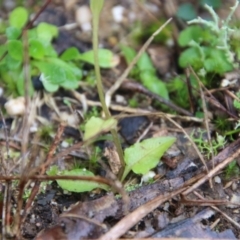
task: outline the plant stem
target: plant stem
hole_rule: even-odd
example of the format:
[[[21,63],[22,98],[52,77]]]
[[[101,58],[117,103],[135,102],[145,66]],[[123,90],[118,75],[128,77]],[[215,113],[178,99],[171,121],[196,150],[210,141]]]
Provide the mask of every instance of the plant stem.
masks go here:
[[[99,98],[104,112],[107,119],[111,118],[111,114],[106,104],[105,99],[103,87],[101,77],[100,69],[98,59],[98,34],[99,26],[98,28],[99,21],[99,17],[100,9],[97,10],[99,11],[93,11],[93,9],[92,8],[93,16],[93,34],[92,38],[94,54],[94,65],[97,82],[97,86]],[[111,131],[111,135],[112,133],[114,143],[117,149],[117,150],[121,163],[123,169],[125,164],[124,160],[123,153],[120,141],[118,135],[117,131],[114,129],[112,130]],[[93,1],[92,4],[93,6]]]

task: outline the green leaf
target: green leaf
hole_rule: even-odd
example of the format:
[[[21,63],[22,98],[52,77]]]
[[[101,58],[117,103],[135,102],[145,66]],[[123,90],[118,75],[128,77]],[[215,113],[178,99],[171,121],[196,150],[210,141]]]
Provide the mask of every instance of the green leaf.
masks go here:
[[[150,170],[155,167],[156,167],[159,162],[160,159],[167,150],[176,140],[176,138],[172,137],[160,137],[156,138],[153,138],[147,139],[139,143],[136,143],[132,146],[124,150],[124,158],[126,165],[123,175],[122,180],[123,181],[127,175],[131,170],[135,173],[138,174],[145,174]]]
[[[59,89],[59,85],[51,83],[48,78],[46,78],[44,74],[41,74],[40,77],[40,79],[42,82],[45,90],[49,92],[55,92]]]
[[[195,48],[196,47],[191,47],[182,52],[179,58],[179,65],[183,68],[185,68],[189,66],[189,65],[193,67],[195,69],[201,69],[203,66],[203,62],[201,58],[201,53],[200,55],[199,49]]]
[[[63,86],[65,88],[70,89],[77,88],[78,86],[78,82],[80,79],[82,75],[82,73],[76,66],[69,64],[65,62],[60,59],[54,58],[50,58],[45,61],[32,61],[32,64],[39,69],[42,74],[41,77],[43,84],[47,91],[53,92],[57,90],[59,86]]]
[[[13,58],[8,54],[5,58],[6,62],[6,64],[9,70],[14,70],[19,69],[22,64],[22,61],[16,60]]]
[[[40,23],[37,27],[37,29],[36,27],[38,37],[47,42],[51,42],[53,38],[57,37],[58,35],[58,28],[56,26],[46,23]]]
[[[139,59],[137,63],[137,65],[140,71],[151,71],[155,72],[156,71],[154,66],[153,65],[151,60],[148,54],[147,53],[143,53]]]
[[[79,180],[57,180],[58,185],[63,189],[68,191],[71,192],[88,192],[96,188],[101,188],[107,190],[108,188],[108,186],[104,184],[102,184],[95,182]],[[63,176],[65,175],[76,176],[93,176],[95,175],[91,172],[85,169],[75,169],[68,171],[69,170],[65,170],[59,173]]]
[[[157,78],[155,73],[151,71],[145,71],[140,73],[140,78],[143,84],[147,89],[156,94],[168,100],[169,98],[168,91],[165,83],[163,82],[158,78]]]
[[[137,54],[135,50],[133,48],[126,46],[122,45],[120,46],[122,54],[124,57],[128,65],[130,64],[136,55]]]
[[[35,66],[43,73],[44,77],[44,78],[48,79],[50,83],[59,85],[63,83],[78,81],[81,76],[82,75],[80,70],[76,67],[69,64],[65,62],[60,59],[54,58],[49,58],[45,61],[34,61],[32,62],[34,66]]]
[[[7,51],[7,46],[5,45],[0,45],[0,59]]]
[[[45,50],[45,56],[56,58],[58,57],[58,55],[56,51],[52,45],[51,43],[46,43],[44,44]]]
[[[176,16],[182,19],[188,21],[186,20],[191,20],[197,17],[197,14],[194,7],[191,3],[184,3],[180,5],[177,11]]]
[[[95,136],[100,133],[106,132],[112,129],[116,128],[117,124],[117,123],[116,119],[110,118],[106,120],[92,116],[85,125],[85,130],[84,137],[83,139],[85,140],[90,139],[90,138]]]
[[[75,47],[71,47],[69,48],[63,52],[61,56],[60,57],[61,59],[65,61],[76,60],[78,58],[80,54],[77,48]]]
[[[210,30],[198,25],[194,25],[186,28],[180,33],[178,38],[178,42],[181,47],[189,46],[189,44],[193,41],[198,42],[196,43],[207,42],[210,44],[215,44],[213,43],[217,40],[215,35],[210,32]]]
[[[20,96],[24,96],[25,94],[25,82],[24,78],[23,71],[19,73],[16,81],[16,86],[18,93]],[[32,96],[34,92],[34,88],[33,87],[32,82],[28,83],[30,84],[29,87],[29,95]]]
[[[208,51],[208,56],[207,54],[206,59],[204,62],[204,66],[207,72],[211,72],[221,74],[228,72],[233,70],[233,65],[227,61],[227,59],[224,53],[224,51],[217,49],[212,49]]]
[[[9,22],[12,27],[15,27],[21,29],[24,27],[27,22],[28,18],[28,13],[26,9],[22,7],[18,7],[14,9],[10,14],[9,18]]]
[[[17,40],[18,38],[21,34],[21,30],[19,28],[13,27],[11,27],[11,26],[7,28],[6,31],[6,35],[9,41],[10,40]]]
[[[115,58],[113,54],[110,50],[104,49],[98,49],[98,54],[99,66],[103,68],[110,68],[115,67],[118,63]],[[92,64],[94,64],[94,51],[92,50],[89,51],[79,55],[78,59],[86,62]]]
[[[7,42],[8,48],[8,52],[11,57],[16,60],[22,61],[23,59],[23,45],[21,41],[17,40],[10,40]]]
[[[29,42],[29,55],[34,58],[38,59],[42,59],[44,57],[45,53],[45,49],[41,41],[40,41],[36,39],[30,39]]]

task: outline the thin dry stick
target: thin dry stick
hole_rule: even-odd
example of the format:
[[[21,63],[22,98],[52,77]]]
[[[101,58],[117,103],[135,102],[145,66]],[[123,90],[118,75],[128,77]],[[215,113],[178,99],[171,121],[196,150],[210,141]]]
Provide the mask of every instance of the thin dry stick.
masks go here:
[[[210,206],[211,208],[222,214],[224,218],[225,218],[230,222],[236,227],[240,230],[240,225],[235,221],[231,218],[225,213],[218,208],[219,207],[214,206]],[[195,190],[193,193],[198,197],[203,200],[205,199],[197,192]]]
[[[45,163],[42,164],[39,168],[39,174],[45,174],[46,171],[48,166],[52,163],[53,155],[54,154],[59,143],[61,139],[62,134],[64,130],[65,126],[64,124],[60,124],[60,126],[59,126],[56,134],[52,145],[51,146],[47,156],[46,159]],[[29,208],[30,209],[31,204],[39,190],[40,185],[40,181],[35,181],[35,183],[31,193],[26,204],[25,210],[25,214]],[[34,173],[35,172],[31,173],[34,174]]]
[[[125,112],[135,114],[134,116],[151,115],[162,116],[164,117],[165,115],[169,117],[170,118],[177,118],[184,121],[192,121],[200,123],[204,122],[203,121],[203,119],[190,116],[182,116],[178,115],[168,114],[161,112],[155,112],[143,109],[126,107],[121,105],[111,104],[109,108],[113,110],[121,112]],[[99,102],[86,99],[85,100],[86,104],[90,106],[101,106],[101,103]],[[81,103],[82,95],[84,94],[81,94],[75,91],[72,91],[73,94],[75,98],[79,100]],[[128,116],[130,115],[120,115],[124,117],[130,117],[134,115]],[[117,116],[113,116],[117,119],[119,117]]]
[[[24,56],[24,62],[23,66],[24,74],[24,87],[25,107],[25,111],[23,119],[22,134],[21,152],[22,158],[21,167],[21,171],[23,171],[25,166],[26,166],[26,157],[29,137],[30,121],[31,121],[29,118],[31,110],[30,98],[29,94],[30,78],[30,71],[29,67],[30,65],[28,51],[28,43],[27,30],[24,30],[23,33]]]
[[[5,186],[3,202],[2,211],[2,234],[3,238],[5,238],[7,231],[6,227],[11,225],[8,225],[6,216],[8,215],[8,206],[9,202],[8,204],[9,189],[10,185],[9,182],[6,182]]]
[[[169,120],[171,122],[184,133],[187,138],[191,143],[193,147],[197,153],[200,159],[205,167],[207,171],[208,172],[209,172],[208,168],[203,157],[198,148],[194,142],[185,130],[176,122],[172,119],[167,116],[164,117]]]
[[[111,88],[106,92],[105,97],[105,101],[107,106],[109,107],[111,103],[111,98],[114,93],[120,86],[128,75],[131,70],[133,67],[137,62],[141,56],[142,55],[153,40],[155,36],[159,34],[166,26],[168,24],[169,24],[172,19],[171,17],[170,19],[163,24],[157,31],[152,34],[152,35],[142,47],[138,53],[130,64],[123,73],[117,80]]]
[[[189,66],[190,70],[196,79],[197,79],[199,87],[201,99],[202,101],[202,106],[204,114],[204,124],[206,128],[207,132],[208,141],[210,148],[211,154],[211,158],[215,157],[214,156],[212,143],[211,139],[210,130],[208,122],[208,113],[205,99],[204,94],[202,88],[203,87],[204,87],[201,81],[198,76],[195,72],[191,66]],[[209,179],[210,187],[213,188],[213,186],[212,179]],[[213,169],[214,167],[214,161],[213,163]]]
[[[112,240],[117,239],[121,236],[148,214],[158,207],[160,205],[166,201],[179,194],[184,191],[185,187],[175,191],[171,193],[161,195],[141,206],[123,218],[113,227],[105,234],[98,239],[100,240]]]
[[[204,94],[202,88],[204,88],[204,87],[201,81],[198,76],[195,72],[191,66],[189,66],[189,68],[192,73],[196,79],[197,79],[200,91],[200,94],[202,102],[202,106],[204,114],[204,124],[206,128],[207,132],[208,142],[210,147],[211,153],[211,158],[215,157],[214,156],[212,143],[211,138],[209,125],[208,120],[208,113],[205,99]],[[211,180],[211,189],[213,185]],[[214,169],[214,164],[213,167]]]
[[[2,119],[4,131],[4,139],[6,143],[7,159],[7,161],[4,161],[2,157],[1,159],[2,159],[1,163],[6,174],[10,173],[9,172],[9,170],[7,164],[9,164],[9,161],[8,160],[10,159],[9,150],[9,138],[7,130],[7,126],[3,115],[2,112],[1,108],[0,111],[0,115]]]
[[[194,184],[188,189],[183,193],[183,195],[187,195],[188,194],[201,185],[209,179],[213,177],[216,173],[222,169],[232,161],[239,156],[240,152],[240,149],[239,149],[229,157],[224,160],[224,161],[219,164],[213,169],[211,170],[197,182]]]

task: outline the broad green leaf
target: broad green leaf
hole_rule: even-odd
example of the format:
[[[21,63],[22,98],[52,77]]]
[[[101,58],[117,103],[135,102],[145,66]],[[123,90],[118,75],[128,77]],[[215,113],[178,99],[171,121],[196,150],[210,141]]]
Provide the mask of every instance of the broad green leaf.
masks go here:
[[[19,28],[13,27],[11,27],[11,26],[7,28],[6,31],[6,35],[9,41],[10,40],[17,40],[18,38],[21,34],[21,30]]]
[[[140,78],[144,86],[152,92],[168,100],[169,98],[168,91],[165,83],[160,80],[155,74],[154,72],[150,71],[145,71],[140,73]]]
[[[79,86],[79,81],[76,79],[71,79],[71,81],[64,82],[60,84],[60,86],[66,89],[77,89]]]
[[[45,53],[45,49],[41,41],[40,41],[36,39],[30,39],[29,42],[29,55],[34,58],[37,59],[42,59],[44,57]]]
[[[98,54],[99,66],[103,68],[110,68],[115,67],[118,63],[118,62],[111,51],[106,49],[98,49]],[[92,64],[94,64],[94,51],[92,50],[89,51],[79,55],[78,59],[86,62]]]
[[[182,52],[179,58],[179,65],[183,68],[185,68],[189,66],[189,65],[193,67],[195,69],[201,69],[203,66],[203,61],[201,59],[201,55],[198,49],[194,47],[191,47]]]
[[[143,53],[139,60],[138,59],[137,65],[140,71],[151,71],[155,72],[156,71],[154,66],[153,65],[151,60],[148,54],[147,53]]]
[[[229,71],[233,70],[233,65],[227,61],[224,51],[217,49],[212,49],[208,51],[208,56],[207,54],[206,59],[204,62],[204,66],[207,72],[211,72],[215,73],[222,74]]]
[[[0,59],[5,53],[6,51],[7,53],[7,46],[5,45],[0,45]]]
[[[71,192],[88,192],[96,188],[101,188],[107,190],[108,188],[108,186],[104,184],[102,184],[95,182],[79,180],[57,180],[58,185],[63,189],[68,191]],[[77,176],[93,176],[95,175],[91,172],[85,169],[75,169],[68,171],[69,170],[62,171],[60,174],[64,176],[64,175]]]
[[[175,142],[176,138],[172,137],[160,137],[156,138],[153,138],[147,139],[139,143],[136,143],[132,146],[124,150],[124,158],[126,165],[122,178],[122,182],[124,180],[128,173],[132,170],[134,173],[139,174],[145,174],[150,170],[155,167],[156,167],[159,162],[160,159],[169,147]]]
[[[117,122],[116,120],[112,118],[105,120],[92,116],[88,121],[85,126],[84,140],[90,139],[90,138],[95,136],[100,133],[108,131],[112,129],[116,128]]]
[[[62,60],[67,61],[74,60],[78,58],[80,54],[77,48],[75,47],[72,47],[68,48],[68,49],[64,51],[60,57]]]
[[[217,41],[216,36],[210,32],[210,30],[201,26],[196,25],[190,26],[189,26],[182,31],[181,32],[179,35],[178,40],[179,45],[182,47],[190,46],[188,45],[193,41],[198,43],[205,42],[205,43],[208,42],[211,44],[215,44],[213,43]]]
[[[46,23],[41,23],[36,27],[37,31],[38,37],[46,41],[47,42],[51,42],[52,39],[58,36],[58,28],[56,26]]]
[[[6,62],[6,64],[9,70],[14,70],[19,69],[22,64],[22,61],[16,60],[13,58],[8,54],[5,58]]]
[[[61,60],[61,59],[50,58],[45,61],[46,62],[40,61],[32,61],[32,64],[39,69],[42,74],[41,78],[45,87],[47,88],[47,90],[52,92],[54,89],[58,89],[59,85],[69,89],[70,88],[77,88],[78,84],[77,83],[82,75],[81,71],[75,66],[69,64]]]
[[[50,92],[54,92],[58,90],[59,86],[61,86],[67,89],[75,89],[77,88],[79,84],[79,80],[80,80],[82,76],[82,72],[74,65],[69,63],[69,64],[65,62],[60,59],[54,58],[50,58],[45,61],[46,62],[40,61],[32,61],[33,66],[37,67],[40,71],[42,73],[41,75],[41,79],[46,90]]]
[[[9,22],[12,27],[15,27],[20,29],[24,27],[24,26],[27,22],[28,18],[28,13],[26,9],[22,7],[18,7],[14,9],[10,14],[9,18]]]
[[[126,60],[127,64],[129,65],[132,61],[136,55],[137,54],[135,50],[133,48],[126,46],[122,46],[124,45],[120,46],[122,54]]]
[[[11,57],[16,60],[22,61],[23,59],[23,45],[21,41],[17,40],[10,40],[7,42],[8,48],[8,52]]]
[[[36,28],[31,28],[33,29],[29,29],[27,32],[27,33],[29,40],[32,39],[37,39],[38,37],[37,31]]]
[[[17,90],[19,95],[22,96],[26,95],[25,94],[25,82],[23,72],[22,70],[18,75],[17,73],[16,86]],[[31,81],[29,84],[29,95],[32,96],[34,92],[34,89]]]
[[[191,3],[184,3],[180,5],[178,9],[176,14],[177,16],[178,17],[184,20],[191,20],[197,17],[197,14],[194,7]]]
[[[53,44],[49,43],[45,42],[44,46],[45,50],[45,56],[56,58],[58,57],[58,55],[56,51],[52,45]]]
[[[49,92],[55,92],[59,89],[59,85],[51,83],[48,78],[46,78],[44,74],[41,74],[40,79],[42,82],[45,90]]]

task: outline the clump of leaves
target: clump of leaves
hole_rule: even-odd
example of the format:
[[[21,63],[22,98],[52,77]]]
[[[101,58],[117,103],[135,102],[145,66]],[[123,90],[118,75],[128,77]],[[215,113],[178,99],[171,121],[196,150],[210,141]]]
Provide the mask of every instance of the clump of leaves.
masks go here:
[[[9,92],[15,95],[24,95],[24,75],[23,71],[24,55],[28,54],[30,59],[30,73],[31,77],[39,75],[45,89],[50,92],[55,92],[61,87],[68,89],[75,89],[79,86],[79,82],[82,78],[81,63],[86,62],[92,64],[94,63],[93,54],[93,50],[81,54],[78,49],[73,47],[68,49],[59,56],[52,45],[52,40],[58,36],[58,29],[56,26],[46,23],[41,23],[33,29],[27,30],[27,40],[23,40],[22,33],[24,28],[28,20],[29,15],[27,10],[22,7],[18,7],[10,13],[8,25],[5,30],[5,34],[7,39],[7,43],[0,46],[0,75]],[[100,67],[107,68],[115,66],[117,62],[114,57],[112,52],[106,49],[100,49],[99,51]],[[24,47],[24,41],[27,41],[27,47]],[[30,85],[31,92],[33,92],[33,87]]]
[[[234,56],[235,56],[234,49],[231,48],[231,37],[235,29],[230,28],[230,21],[232,16],[238,5],[238,1],[237,0],[235,6],[231,8],[229,15],[226,20],[220,22],[220,19],[211,6],[205,5],[205,7],[211,15],[213,20],[209,21],[203,19],[199,17],[196,19],[189,21],[188,24],[198,24],[196,25],[187,27],[186,29],[181,32],[178,41],[179,45],[186,48],[181,54],[179,60],[179,65],[184,68],[188,67],[190,65],[201,75],[206,75],[206,73],[215,73],[222,74],[226,72],[230,71],[237,67],[235,63]],[[203,26],[199,26],[200,23]]]

